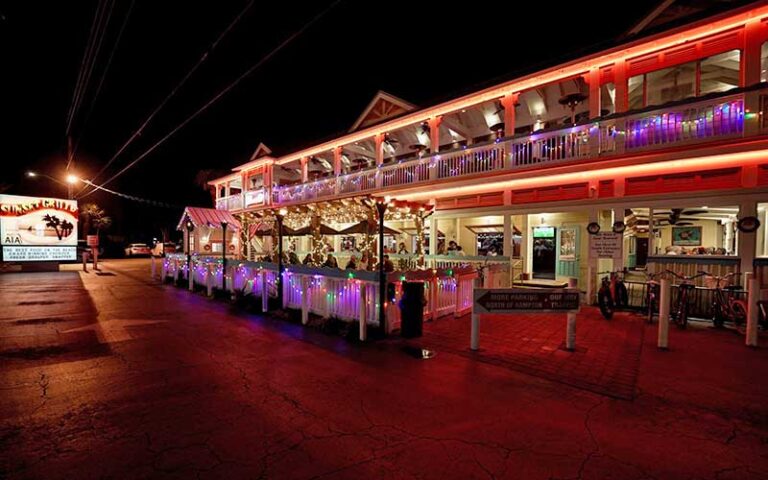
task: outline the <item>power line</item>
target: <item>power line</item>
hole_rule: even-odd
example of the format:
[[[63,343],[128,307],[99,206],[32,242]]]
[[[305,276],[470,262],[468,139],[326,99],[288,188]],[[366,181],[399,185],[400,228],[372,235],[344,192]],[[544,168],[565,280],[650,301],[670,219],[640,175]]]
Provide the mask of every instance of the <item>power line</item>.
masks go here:
[[[159,112],[176,94],[179,90],[206,60],[224,38],[234,27],[254,4],[256,0],[251,0],[218,36],[214,41],[203,53],[197,62],[184,76],[181,80],[149,115],[118,150],[96,174],[93,178],[95,180],[118,158],[133,141],[141,135],[143,131],[152,120]],[[84,186],[78,193],[82,193],[88,186]]]
[[[77,86],[70,111],[65,135],[69,136],[72,130],[75,119],[87,91],[91,76],[99,54],[111,16],[114,6],[114,0],[106,0],[104,6],[101,10],[96,27],[94,36],[89,48],[84,56],[84,61],[81,65],[81,69]],[[68,169],[72,158],[70,154],[67,167]]]
[[[111,182],[131,168],[157,148],[169,138],[206,110],[212,105],[236,86],[244,79],[270,59],[282,49],[309,28],[343,0],[335,0],[333,3],[314,17],[301,28],[286,38],[274,49],[249,68],[235,80],[214,96],[207,102],[178,125],[143,153],[111,177],[102,183],[103,186]],[[93,190],[83,195],[76,198],[83,198],[93,192]]]
[[[118,46],[135,4],[135,0],[131,0],[131,2],[119,31],[115,42],[110,53],[106,64],[101,76],[87,113],[83,121],[83,125],[79,136],[72,151],[72,157],[76,153],[85,131],[106,77],[106,75],[110,67]]]

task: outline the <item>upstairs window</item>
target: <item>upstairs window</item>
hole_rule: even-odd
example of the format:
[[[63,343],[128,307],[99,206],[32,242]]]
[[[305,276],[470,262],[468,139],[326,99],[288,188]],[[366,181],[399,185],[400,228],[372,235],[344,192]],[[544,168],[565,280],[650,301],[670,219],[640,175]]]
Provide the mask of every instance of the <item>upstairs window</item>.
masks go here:
[[[655,105],[659,105],[688,98],[726,91],[739,86],[741,54],[740,50],[733,50],[695,61],[689,62],[631,77],[628,82],[629,100],[630,110]]]

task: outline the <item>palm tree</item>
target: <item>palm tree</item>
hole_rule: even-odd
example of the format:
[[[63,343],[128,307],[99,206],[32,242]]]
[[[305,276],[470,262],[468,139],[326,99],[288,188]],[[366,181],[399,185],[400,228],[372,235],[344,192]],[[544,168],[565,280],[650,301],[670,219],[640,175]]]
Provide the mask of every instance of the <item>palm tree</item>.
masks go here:
[[[62,222],[58,217],[54,215],[47,214],[43,216],[43,219],[46,223],[46,227],[53,228],[56,233],[59,240],[61,240],[63,236],[63,232],[60,228]]]

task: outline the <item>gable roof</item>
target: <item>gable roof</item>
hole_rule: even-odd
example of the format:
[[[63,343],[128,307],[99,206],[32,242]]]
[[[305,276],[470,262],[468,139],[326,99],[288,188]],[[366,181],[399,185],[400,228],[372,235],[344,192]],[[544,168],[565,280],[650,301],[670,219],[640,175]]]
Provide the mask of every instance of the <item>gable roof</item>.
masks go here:
[[[349,132],[353,132],[361,128],[370,126],[398,116],[411,111],[416,110],[416,106],[404,100],[380,90],[379,90],[371,101],[349,130]]]
[[[177,230],[183,230],[185,224],[188,219],[196,228],[203,226],[217,228],[221,228],[221,223],[226,222],[229,228],[235,230],[240,230],[240,222],[227,210],[222,210],[198,207],[186,207],[177,226]]]
[[[260,142],[256,149],[250,157],[250,162],[264,156],[269,156],[273,151],[262,142]]]

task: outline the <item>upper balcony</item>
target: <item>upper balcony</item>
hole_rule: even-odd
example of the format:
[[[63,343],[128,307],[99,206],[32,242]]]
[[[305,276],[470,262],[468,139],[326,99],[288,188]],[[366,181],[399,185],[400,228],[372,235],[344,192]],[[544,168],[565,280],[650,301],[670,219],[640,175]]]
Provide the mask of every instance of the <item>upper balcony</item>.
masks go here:
[[[762,111],[768,87],[768,20],[768,5],[714,18],[618,46],[420,110],[399,98],[380,92],[347,134],[284,156],[270,157],[255,153],[252,162],[232,170],[240,172],[211,182],[217,189],[217,207],[233,210],[254,209],[361,195],[408,195],[421,188],[420,195],[447,183],[485,182],[491,175],[509,179],[519,172],[542,174],[548,169],[578,169],[596,163],[609,167],[642,158],[644,162],[685,157],[685,149],[698,150],[721,144],[732,150],[738,144],[764,134]],[[248,195],[259,196],[259,201],[248,201]]]
[[[601,120],[492,140],[481,144],[466,146],[432,155],[423,155],[349,173],[300,184],[279,186],[272,189],[272,205],[281,206],[311,201],[364,194],[383,193],[428,182],[449,182],[482,174],[499,174],[527,169],[542,169],[567,163],[591,161],[648,152],[655,152],[681,146],[692,146],[761,134],[761,129],[745,130],[745,120],[754,117],[756,124],[758,115],[748,113],[745,107],[745,97],[749,95],[758,100],[763,93],[768,93],[768,86],[759,88],[679,102],[660,108],[647,109],[630,114],[609,116]]]

